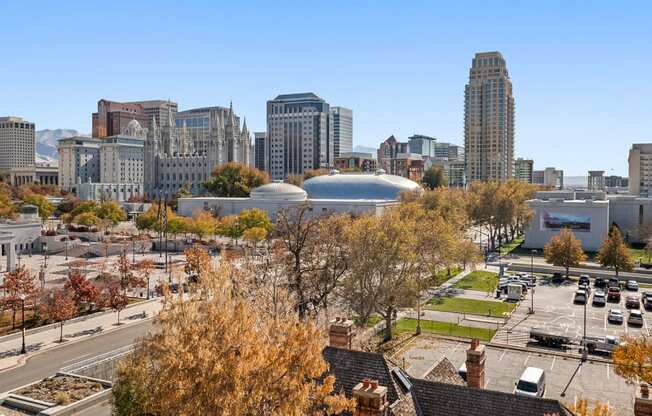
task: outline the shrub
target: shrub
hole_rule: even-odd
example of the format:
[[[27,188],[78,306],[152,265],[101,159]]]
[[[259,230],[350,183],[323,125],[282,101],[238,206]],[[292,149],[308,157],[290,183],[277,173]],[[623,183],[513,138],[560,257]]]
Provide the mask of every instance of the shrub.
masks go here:
[[[58,405],[66,405],[70,403],[70,398],[68,394],[64,392],[57,392],[54,397],[55,399],[55,403]]]

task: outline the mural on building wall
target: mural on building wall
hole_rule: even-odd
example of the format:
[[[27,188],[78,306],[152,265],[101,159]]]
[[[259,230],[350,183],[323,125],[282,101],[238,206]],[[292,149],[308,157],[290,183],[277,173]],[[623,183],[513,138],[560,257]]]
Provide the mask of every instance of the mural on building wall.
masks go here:
[[[541,231],[557,231],[563,228],[567,228],[573,231],[580,232],[591,232],[591,215],[578,215],[562,213],[543,211],[540,215],[540,223]]]

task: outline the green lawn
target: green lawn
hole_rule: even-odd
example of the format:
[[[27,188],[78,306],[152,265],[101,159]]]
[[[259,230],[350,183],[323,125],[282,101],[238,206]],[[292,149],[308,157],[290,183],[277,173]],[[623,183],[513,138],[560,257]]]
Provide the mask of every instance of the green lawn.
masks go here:
[[[500,251],[501,255],[505,255],[510,253],[516,249],[523,243],[524,239],[524,237],[518,237],[516,238],[510,242],[502,245],[500,249]]]
[[[446,269],[442,270],[432,276],[432,286],[439,286],[451,278],[457,275],[461,272],[461,268],[457,267],[452,267],[454,268]]]
[[[433,333],[443,335],[471,338],[476,338],[487,342],[492,339],[496,331],[491,329],[461,326],[454,323],[425,320],[421,319],[421,327],[423,333]],[[416,329],[417,320],[412,318],[401,318],[395,325],[394,330],[396,334],[407,332],[414,333]]]
[[[644,248],[629,248],[630,254],[635,261],[640,259],[640,261],[644,263],[648,263],[648,258],[652,259]]]
[[[481,291],[484,292],[493,292],[497,286],[498,280],[498,274],[493,272],[483,271],[476,270],[470,273],[455,284],[454,287],[460,289]]]
[[[511,303],[479,300],[455,297],[436,297],[429,300],[425,307],[427,309],[436,311],[453,312],[480,315],[484,316],[503,317],[504,313],[513,311],[517,305]]]
[[[371,327],[375,326],[378,322],[382,321],[384,319],[379,315],[374,313],[370,315],[366,323],[365,324],[366,327]],[[356,316],[353,318],[356,324],[356,325],[360,325],[360,320],[358,316]]]

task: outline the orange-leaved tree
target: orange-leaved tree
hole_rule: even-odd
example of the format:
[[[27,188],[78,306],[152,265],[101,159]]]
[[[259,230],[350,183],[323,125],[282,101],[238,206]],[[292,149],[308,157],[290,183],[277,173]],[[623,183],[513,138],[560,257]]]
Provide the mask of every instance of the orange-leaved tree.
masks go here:
[[[569,278],[569,268],[577,266],[582,262],[586,260],[586,256],[582,248],[581,243],[575,236],[573,232],[564,227],[559,234],[552,237],[549,242],[544,248],[544,255],[547,262],[557,266],[564,267],[566,272],[566,278]]]
[[[198,416],[203,415],[315,415],[338,414],[345,410],[352,410],[355,404],[343,396],[334,394],[334,378],[330,376],[322,378],[327,369],[322,353],[322,334],[313,322],[302,322],[292,313],[285,319],[275,321],[269,313],[248,298],[237,294],[233,289],[228,266],[224,264],[220,270],[208,269],[198,283],[201,289],[186,300],[170,296],[166,300],[168,305],[158,317],[158,330],[142,339],[134,352],[119,367],[113,389],[115,415],[149,414]]]

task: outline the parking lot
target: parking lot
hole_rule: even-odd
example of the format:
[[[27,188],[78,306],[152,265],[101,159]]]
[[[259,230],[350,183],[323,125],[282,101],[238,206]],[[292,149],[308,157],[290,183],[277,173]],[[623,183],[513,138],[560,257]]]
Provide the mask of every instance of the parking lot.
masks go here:
[[[624,380],[615,374],[610,364],[589,361],[581,366],[574,378],[573,374],[579,365],[579,360],[541,353],[535,353],[501,348],[487,347],[486,354],[486,388],[505,392],[512,393],[516,382],[526,367],[538,367],[546,372],[546,390],[545,397],[558,399],[566,403],[572,403],[576,397],[597,398],[609,404],[615,414],[632,414],[635,387],[627,385]],[[445,356],[458,368],[465,362],[469,343],[450,341],[432,337],[422,336],[407,345],[395,358],[397,362],[402,363],[411,376],[422,377]],[[559,396],[571,379],[572,380],[564,398]]]
[[[573,303],[574,294],[577,289],[577,283],[568,281],[560,285],[541,280],[537,285],[534,291],[534,314],[528,314],[531,302],[532,290],[513,313],[510,319],[503,329],[497,333],[494,341],[524,346],[528,344],[529,338],[529,332],[531,328],[539,328],[552,332],[559,332],[567,336],[580,338],[583,334],[584,318],[584,305]],[[644,326],[635,326],[627,324],[628,311],[625,307],[625,300],[628,295],[633,295],[640,299],[641,291],[622,291],[620,303],[609,302],[604,306],[593,306],[591,302],[595,289],[591,280],[591,294],[586,306],[586,332],[588,336],[599,336],[612,335],[616,336],[631,335],[651,335],[652,323],[652,312],[643,312]],[[619,309],[623,312],[625,321],[622,325],[608,323],[607,316],[610,309]]]

